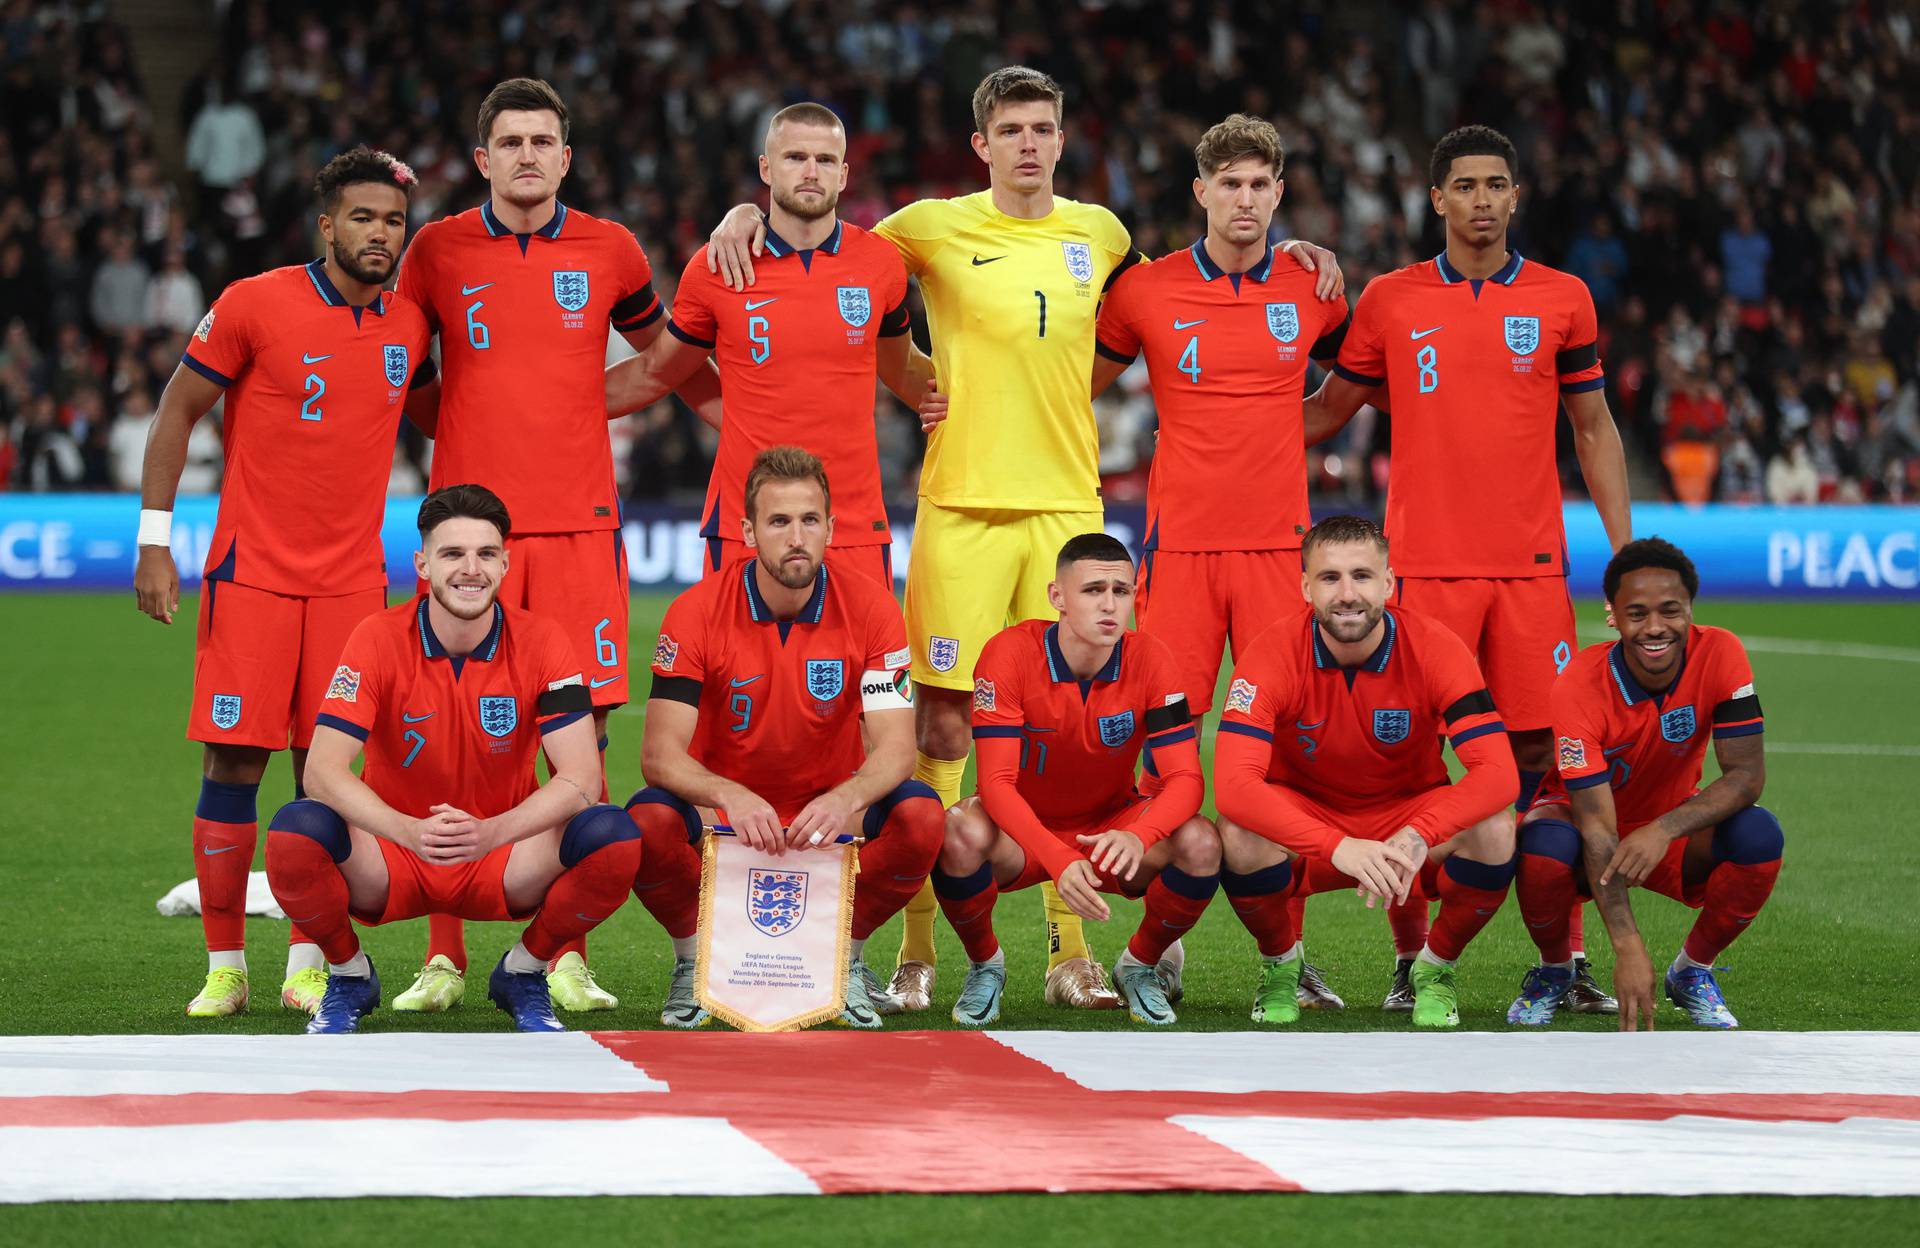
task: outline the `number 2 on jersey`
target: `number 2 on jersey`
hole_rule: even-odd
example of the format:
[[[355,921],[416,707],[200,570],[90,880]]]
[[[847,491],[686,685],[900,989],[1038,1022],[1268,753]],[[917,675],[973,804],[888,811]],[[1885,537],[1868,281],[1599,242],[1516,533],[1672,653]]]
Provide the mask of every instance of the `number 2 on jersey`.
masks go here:
[[[314,373],[309,373],[305,378],[303,388],[307,396],[303,401],[300,408],[300,419],[304,421],[320,421],[324,415],[318,404],[326,391],[326,384],[323,378]]]

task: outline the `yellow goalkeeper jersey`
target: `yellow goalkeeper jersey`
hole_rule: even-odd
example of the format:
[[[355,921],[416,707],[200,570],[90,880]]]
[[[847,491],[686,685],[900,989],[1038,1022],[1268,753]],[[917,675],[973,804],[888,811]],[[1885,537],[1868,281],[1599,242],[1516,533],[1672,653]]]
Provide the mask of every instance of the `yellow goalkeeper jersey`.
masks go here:
[[[1127,264],[1132,251],[1127,231],[1109,209],[1056,197],[1051,214],[1032,221],[1001,214],[985,191],[953,199],[918,201],[881,220],[874,231],[895,244],[922,287],[938,384],[950,397],[949,418],[930,435],[919,486],[920,495],[940,507],[1031,511],[1099,511],[1098,437],[1089,395],[1098,302],[1112,275]]]

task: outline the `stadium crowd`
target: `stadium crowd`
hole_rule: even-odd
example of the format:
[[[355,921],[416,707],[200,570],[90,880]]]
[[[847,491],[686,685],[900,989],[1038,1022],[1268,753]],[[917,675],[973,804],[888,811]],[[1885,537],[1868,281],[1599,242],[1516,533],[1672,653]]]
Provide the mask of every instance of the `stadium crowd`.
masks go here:
[[[1188,243],[1202,228],[1189,191],[1192,144],[1205,126],[1236,109],[1271,117],[1287,141],[1286,195],[1275,230],[1337,247],[1350,285],[1440,250],[1439,227],[1427,204],[1427,144],[1461,120],[1502,127],[1521,152],[1520,249],[1585,279],[1599,308],[1610,399],[1645,492],[1688,501],[1908,501],[1920,488],[1920,83],[1920,30],[1901,7],[1802,0],[1464,4],[998,3],[617,3],[544,10],[513,0],[389,0],[367,7],[237,0],[221,6],[209,64],[180,101],[150,99],[127,34],[98,4],[10,2],[0,17],[0,488],[134,490],[156,398],[204,308],[227,281],[314,254],[311,178],[328,158],[362,140],[395,152],[421,173],[414,226],[482,199],[471,156],[476,104],[496,79],[526,73],[551,80],[572,107],[574,163],[563,198],[632,227],[652,259],[662,297],[728,205],[762,194],[752,161],[769,113],[800,98],[825,101],[848,121],[853,176],[841,213],[865,226],[909,199],[977,190],[983,171],[964,142],[971,87],[992,64],[1026,62],[1055,75],[1069,92],[1062,193],[1110,205],[1152,256]],[[632,499],[698,498],[711,461],[713,438],[682,406],[666,402],[613,425],[622,490]],[[1143,497],[1155,421],[1142,367],[1098,405],[1108,498]],[[1386,482],[1386,420],[1369,413],[1314,457],[1316,495],[1376,503]],[[921,448],[916,423],[884,394],[880,450],[889,491],[910,501]],[[218,488],[219,435],[204,421],[182,488]],[[395,485],[419,488],[425,448],[410,430],[396,458]],[[154,110],[179,108],[185,153],[156,151]],[[1570,446],[1563,446],[1562,473],[1579,490]]]

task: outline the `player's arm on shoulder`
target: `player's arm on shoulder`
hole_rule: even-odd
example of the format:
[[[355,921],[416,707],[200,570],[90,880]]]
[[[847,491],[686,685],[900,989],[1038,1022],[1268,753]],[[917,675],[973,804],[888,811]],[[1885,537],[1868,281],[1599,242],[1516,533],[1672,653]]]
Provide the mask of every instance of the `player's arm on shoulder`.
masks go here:
[[[1306,270],[1316,274],[1315,298],[1325,301],[1344,298],[1345,286],[1344,274],[1335,253],[1329,249],[1304,240],[1290,239],[1279,244],[1279,249],[1289,255]]]
[[[1335,435],[1364,404],[1383,408],[1387,390],[1387,369],[1379,320],[1380,288],[1377,281],[1362,292],[1350,317],[1343,324],[1342,335],[1333,365],[1320,388],[1304,401],[1305,443],[1310,446]]]
[[[1142,346],[1133,316],[1136,292],[1144,270],[1137,265],[1112,283],[1100,307],[1096,324],[1095,352],[1092,365],[1091,396],[1097,398],[1134,363]]]
[[[170,625],[179,606],[179,575],[170,549],[171,519],[194,425],[221,399],[224,387],[183,361],[165,387],[148,438],[143,461],[140,526],[137,536],[138,553],[134,579],[138,609],[154,619]]]
[[[929,431],[946,418],[949,397],[941,391],[937,383],[932,359],[915,344],[908,330],[904,303],[899,310],[899,328],[890,333],[884,320],[876,348],[876,361],[879,378],[889,391],[918,414],[923,431]]]
[[[703,343],[671,327],[668,332],[660,332],[656,323],[652,341],[637,354],[609,366],[605,374],[605,400],[608,419],[616,419],[652,405],[704,371],[712,352],[712,343]],[[715,428],[720,427],[717,412],[710,420],[707,412],[700,413]],[[716,377],[712,395],[717,409],[718,386]]]
[[[752,260],[763,253],[767,229],[766,218],[758,205],[743,203],[733,207],[711,233],[706,250],[706,261],[709,272],[718,274],[728,289],[737,291],[752,286],[755,282]]]

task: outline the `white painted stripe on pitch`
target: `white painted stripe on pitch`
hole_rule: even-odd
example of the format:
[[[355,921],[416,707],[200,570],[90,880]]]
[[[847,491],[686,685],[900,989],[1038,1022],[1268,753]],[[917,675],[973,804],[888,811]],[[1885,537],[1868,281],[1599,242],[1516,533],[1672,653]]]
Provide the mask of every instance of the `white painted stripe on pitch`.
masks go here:
[[[1920,1194],[1920,1122],[1853,1118],[1835,1123],[1767,1123],[1694,1117],[1639,1121],[1562,1118],[1335,1120],[1192,1115],[1170,1121],[1236,1151],[1315,1192],[1496,1192],[1671,1195],[1744,1194],[1895,1196]]]
[[[1768,755],[1865,756],[1907,758],[1920,757],[1920,746],[1905,745],[1830,743],[1778,743],[1768,740],[1764,751]]]
[[[295,1120],[139,1127],[0,1127],[0,1202],[391,1196],[522,1196],[818,1194],[818,1187],[805,1175],[720,1118],[662,1116],[615,1120],[492,1119],[462,1122],[410,1119]]]
[[[450,1034],[394,1033],[341,1036],[74,1036],[0,1037],[0,1097],[138,1094],[462,1091],[474,1092],[591,1093],[664,1092],[668,1086],[618,1057],[584,1033],[559,1034]]]
[[[1630,1034],[1461,1032],[1442,1034],[1376,1033],[1349,1034],[1254,1032],[1195,1034],[993,1032],[993,1039],[1092,1090],[1229,1093],[1263,1092],[1724,1093],[1914,1095],[1912,1072],[1920,1067],[1920,1034],[1884,1032],[1783,1033],[1761,1032],[1704,1033],[1674,1031]]]
[[[1795,638],[1759,637],[1740,634],[1740,639],[1747,651],[1827,658],[1850,658],[1882,661],[1920,663],[1920,649],[1863,643],[1830,642]],[[1581,639],[1591,641],[1613,641],[1619,636],[1614,630],[1601,626],[1583,625],[1576,630]]]

